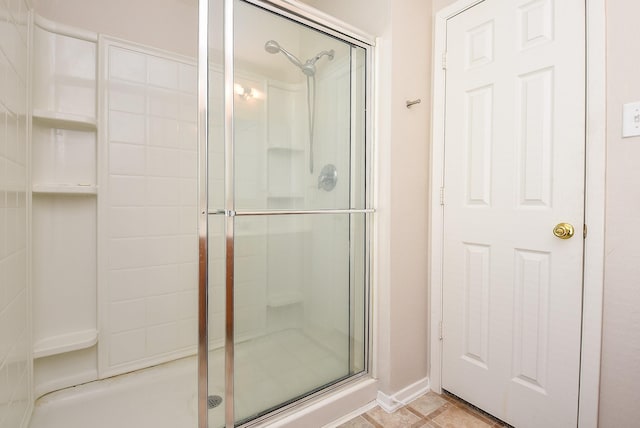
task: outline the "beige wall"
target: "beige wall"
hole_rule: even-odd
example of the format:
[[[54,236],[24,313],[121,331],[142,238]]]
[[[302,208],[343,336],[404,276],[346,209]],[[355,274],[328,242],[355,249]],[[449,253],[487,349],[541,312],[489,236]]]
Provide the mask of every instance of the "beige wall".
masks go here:
[[[431,1],[417,0],[406,0],[401,2],[392,1],[391,18],[392,44],[391,117],[391,252],[390,313],[391,327],[390,338],[392,369],[389,390],[396,391],[427,376],[428,362],[428,272],[427,268],[429,187],[430,120],[431,44]],[[405,101],[419,99],[423,102],[408,109]]]
[[[603,340],[600,405],[600,426],[604,428],[611,427],[637,426],[640,415],[640,356],[640,231],[640,168],[636,162],[640,159],[640,137],[622,139],[622,104],[640,100],[640,80],[637,75],[640,67],[639,49],[634,45],[640,38],[640,28],[636,21],[640,16],[640,2],[611,0],[606,2],[607,26],[607,172],[606,245]]]
[[[38,14],[56,22],[117,37],[182,54],[195,57],[197,50],[197,2],[192,0],[112,0],[33,0],[34,8]]]

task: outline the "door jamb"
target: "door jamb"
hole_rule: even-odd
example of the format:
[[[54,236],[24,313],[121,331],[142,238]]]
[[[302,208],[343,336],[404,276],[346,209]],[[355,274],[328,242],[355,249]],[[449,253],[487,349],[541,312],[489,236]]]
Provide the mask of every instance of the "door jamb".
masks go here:
[[[585,199],[585,223],[588,227],[588,235],[584,242],[583,299],[579,400],[578,405],[578,426],[582,428],[596,428],[598,422],[604,275],[605,208],[606,126],[606,112],[605,105],[606,87],[605,0],[585,0],[586,10],[586,104]],[[460,0],[437,12],[434,17],[432,121],[431,191],[430,252],[429,260],[430,272],[430,325],[429,329],[430,359],[429,376],[431,390],[441,394],[442,346],[441,340],[443,236],[440,232],[443,227],[443,209],[441,205],[441,192],[444,170],[444,131],[445,75],[442,64],[446,47],[446,21],[451,17],[479,3],[484,0]]]

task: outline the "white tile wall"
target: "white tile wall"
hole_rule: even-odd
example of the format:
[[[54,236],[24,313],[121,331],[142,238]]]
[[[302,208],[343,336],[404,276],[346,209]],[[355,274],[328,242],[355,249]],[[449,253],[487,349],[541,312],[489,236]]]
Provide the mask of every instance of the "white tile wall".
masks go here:
[[[101,377],[158,363],[195,352],[197,333],[197,197],[196,69],[194,65],[156,52],[118,42],[106,45],[108,68],[106,79],[106,99],[108,161],[102,160],[106,176],[101,192],[105,192],[107,201],[102,210],[105,229],[104,252],[106,271],[104,277],[105,303],[102,329],[105,339],[101,341]]]
[[[28,9],[24,0],[0,0],[0,428],[12,428],[26,426],[32,400],[31,383],[32,378],[30,353],[31,343],[28,318],[29,314],[27,282],[27,173],[28,169],[27,158],[27,49]]]

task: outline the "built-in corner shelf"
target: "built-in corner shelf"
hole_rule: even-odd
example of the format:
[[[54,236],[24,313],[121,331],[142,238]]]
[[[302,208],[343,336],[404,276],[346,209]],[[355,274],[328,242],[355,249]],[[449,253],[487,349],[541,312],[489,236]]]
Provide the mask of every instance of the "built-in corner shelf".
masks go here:
[[[56,336],[40,340],[34,344],[34,350],[33,354],[34,358],[40,358],[88,348],[93,346],[97,343],[98,337],[98,331],[94,329],[90,329]]]
[[[32,192],[35,194],[52,194],[75,195],[97,195],[97,186],[93,185],[83,185],[47,184],[34,184],[32,187]]]
[[[298,292],[292,292],[288,293],[279,293],[272,295],[268,296],[267,306],[272,308],[288,306],[294,304],[301,303],[303,299],[302,294]]]
[[[55,128],[60,128],[81,130],[94,131],[97,129],[97,122],[95,118],[90,116],[84,116],[39,109],[34,109],[32,115],[34,122]]]

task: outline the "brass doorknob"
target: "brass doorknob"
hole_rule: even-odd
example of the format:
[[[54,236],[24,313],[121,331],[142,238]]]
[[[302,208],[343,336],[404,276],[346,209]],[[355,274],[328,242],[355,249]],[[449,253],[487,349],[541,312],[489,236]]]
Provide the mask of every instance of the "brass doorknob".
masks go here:
[[[553,234],[557,237],[561,239],[570,239],[574,234],[574,228],[571,224],[565,223],[560,223],[555,226],[553,230]]]

